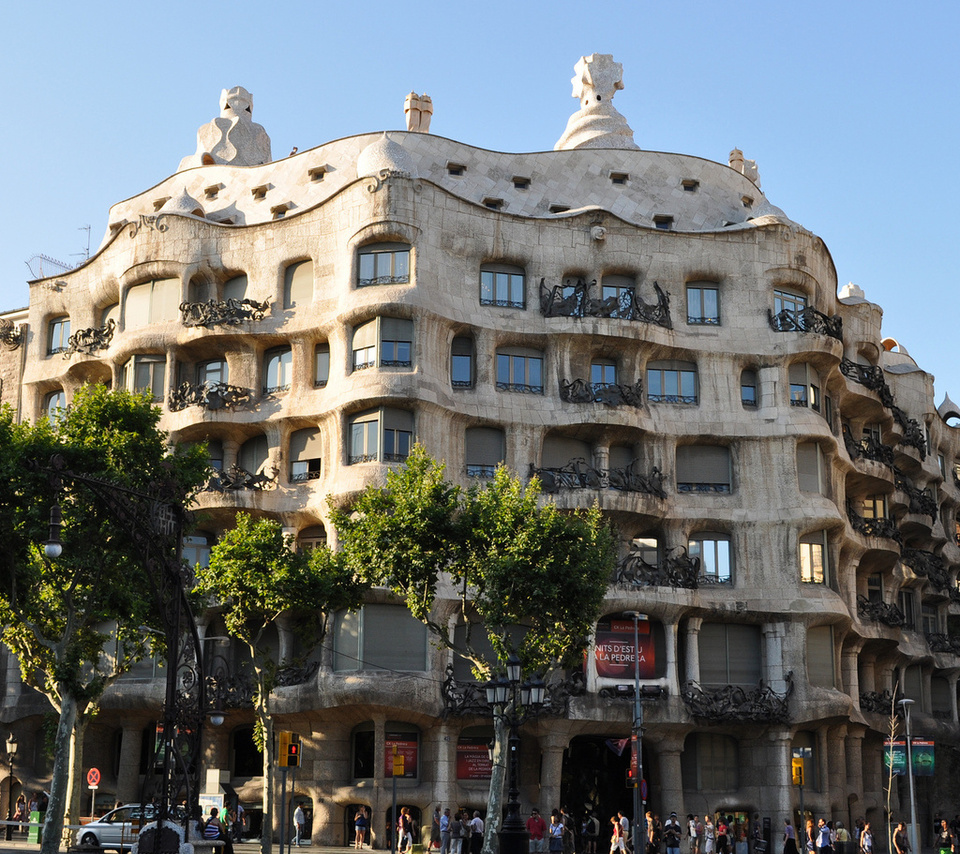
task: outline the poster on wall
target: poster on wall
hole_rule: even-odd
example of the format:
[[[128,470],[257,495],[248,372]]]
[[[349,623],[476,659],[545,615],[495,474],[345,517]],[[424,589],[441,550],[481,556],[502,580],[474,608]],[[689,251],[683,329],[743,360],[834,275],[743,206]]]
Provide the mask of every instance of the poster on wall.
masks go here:
[[[489,739],[482,737],[461,737],[457,743],[456,762],[457,780],[489,780],[491,776],[492,763],[490,759],[488,745]]]
[[[912,738],[912,744],[913,776],[933,776],[935,765],[934,756],[935,742],[931,740]],[[906,743],[904,739],[889,740],[884,741],[884,771],[889,773],[892,761],[893,775],[902,775],[906,773],[907,762]]]
[[[621,679],[632,679],[635,673],[634,624],[632,620],[620,619],[610,619],[598,622],[596,635],[595,656],[596,673],[598,677]],[[653,638],[649,621],[641,621],[638,625],[638,641],[639,675],[641,679],[655,678],[655,658]]]
[[[385,737],[384,766],[384,776],[388,778],[393,777],[395,747],[396,753],[403,759],[403,778],[416,778],[418,774],[418,737],[412,733],[394,733],[386,732]]]

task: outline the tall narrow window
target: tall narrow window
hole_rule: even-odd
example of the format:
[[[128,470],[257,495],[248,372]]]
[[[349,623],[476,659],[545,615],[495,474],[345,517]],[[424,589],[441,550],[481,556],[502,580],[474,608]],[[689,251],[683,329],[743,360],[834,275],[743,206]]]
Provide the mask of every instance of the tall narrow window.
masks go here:
[[[260,434],[246,441],[239,449],[238,460],[239,467],[249,474],[254,475],[262,473],[266,467],[269,457],[269,448],[266,436]]]
[[[48,332],[48,354],[52,355],[62,353],[68,349],[70,334],[70,321],[69,317],[59,317],[50,321]]]
[[[821,494],[826,494],[826,482],[822,450],[818,444],[813,442],[807,442],[797,444],[796,458],[797,472],[800,491]]]
[[[543,394],[543,358],[541,352],[524,348],[500,348],[496,355],[496,387],[502,391],[521,392]]]
[[[692,558],[700,558],[700,574],[701,580],[710,583],[725,584],[731,582],[732,578],[730,539],[729,535],[723,533],[705,532],[699,532],[691,536],[688,542],[688,555]]]
[[[917,624],[916,603],[916,593],[911,589],[900,589],[898,596],[898,604],[905,617],[904,628],[912,630],[916,628]]]
[[[826,582],[827,570],[827,536],[826,531],[814,531],[801,536],[799,543],[800,578],[802,582],[822,584]]]
[[[789,366],[790,399],[791,406],[802,407],[808,407],[823,414],[829,419],[829,414],[824,411],[819,375],[813,367],[805,363],[797,363]]]
[[[465,448],[466,473],[468,477],[492,478],[498,465],[504,461],[505,455],[505,446],[504,431],[500,429],[491,427],[474,427],[466,429],[464,442]]]
[[[364,286],[403,283],[408,283],[410,279],[410,245],[395,243],[385,243],[366,246],[358,251],[358,286]]]
[[[223,297],[224,301],[232,300],[241,301],[247,297],[248,279],[247,274],[242,274],[232,277],[225,282],[222,289]]]
[[[145,354],[134,356],[121,368],[120,385],[130,391],[149,391],[154,401],[160,401],[164,399],[165,376],[165,359],[164,355]]]
[[[316,388],[322,388],[326,386],[329,379],[330,363],[330,349],[328,343],[321,343],[316,345],[314,353],[314,384]]]
[[[377,321],[374,319],[354,328],[352,351],[352,370],[357,371],[375,367],[377,363]]]
[[[312,302],[313,294],[313,262],[308,260],[292,264],[287,267],[284,274],[284,308],[287,309],[299,306],[307,306]]]
[[[451,346],[451,384],[453,388],[472,388],[474,384],[474,343],[472,338],[468,336],[458,336],[453,339]]]
[[[362,413],[351,418],[348,425],[349,445],[348,464],[379,461],[388,462],[404,461],[408,456],[413,444],[413,412],[389,408],[383,408]]]
[[[811,627],[807,629],[807,671],[808,679],[811,685],[829,688],[836,688],[836,675],[834,647],[833,627],[828,625]]]
[[[321,435],[318,428],[306,428],[294,432],[290,438],[290,457],[291,463],[290,480],[296,484],[321,477]]]
[[[647,398],[649,402],[694,405],[698,403],[697,365],[688,362],[658,361],[649,363],[646,370],[647,384]]]
[[[731,474],[730,451],[726,446],[689,445],[678,447],[676,451],[677,492],[724,493],[731,493]]]
[[[480,277],[480,304],[521,309],[525,307],[525,274],[522,268],[510,265],[494,264],[486,264],[481,268]]]
[[[720,325],[719,289],[716,283],[708,282],[692,282],[687,285],[686,291],[687,303],[687,323],[693,325]]]
[[[758,405],[758,393],[757,374],[755,370],[751,369],[746,369],[741,372],[740,389],[741,387],[741,403],[744,408],[755,409]]]
[[[292,375],[292,353],[289,347],[271,349],[265,354],[264,369],[265,384],[263,390],[263,394],[271,394],[288,391],[291,387]]]
[[[412,367],[413,322],[407,319],[383,317],[379,319],[380,327],[380,365],[384,367]]]
[[[46,395],[44,402],[44,410],[47,418],[51,423],[55,423],[60,420],[66,409],[66,396],[64,390],[60,389]]]
[[[222,441],[212,439],[207,441],[207,450],[210,466],[216,471],[222,471],[224,463],[224,454]]]

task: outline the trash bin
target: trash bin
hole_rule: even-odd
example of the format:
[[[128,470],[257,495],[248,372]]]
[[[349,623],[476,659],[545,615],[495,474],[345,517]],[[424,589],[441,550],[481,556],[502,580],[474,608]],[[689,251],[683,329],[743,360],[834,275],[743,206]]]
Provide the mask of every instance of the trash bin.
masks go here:
[[[29,814],[30,826],[28,832],[27,842],[40,844],[42,841],[42,828],[45,817],[45,812],[34,811]]]

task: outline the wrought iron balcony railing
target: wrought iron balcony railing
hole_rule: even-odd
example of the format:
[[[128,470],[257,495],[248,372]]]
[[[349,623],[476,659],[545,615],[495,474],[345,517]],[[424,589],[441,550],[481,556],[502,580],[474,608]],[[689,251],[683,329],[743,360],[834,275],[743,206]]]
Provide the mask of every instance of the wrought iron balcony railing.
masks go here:
[[[951,587],[950,578],[941,556],[929,551],[910,548],[903,548],[901,555],[901,561],[909,566],[916,574],[927,578],[933,586],[944,592],[949,591]]]
[[[245,299],[210,300],[205,302],[193,303],[185,302],[180,305],[182,323],[188,327],[208,327],[222,325],[236,325],[251,321],[261,321],[270,305],[269,301],[259,302],[245,298]]]
[[[590,383],[582,379],[575,379],[569,383],[561,379],[559,385],[560,398],[566,402],[579,403],[600,403],[609,406],[627,405],[637,407],[643,407],[642,392],[642,380],[638,381],[632,385],[608,383]]]
[[[841,373],[853,381],[878,394],[883,405],[891,409],[894,405],[894,397],[884,378],[883,371],[879,366],[862,365],[844,357],[838,365]]]
[[[883,602],[873,602],[863,595],[857,595],[857,608],[859,619],[874,622],[878,622],[893,627],[904,627],[906,623],[906,618],[902,610],[896,605]]]
[[[784,309],[775,314],[768,308],[768,317],[771,328],[775,331],[784,332],[794,331],[803,332],[810,332],[830,336],[842,342],[842,319],[839,315],[831,317],[809,306],[801,310]]]
[[[908,512],[917,515],[926,515],[930,517],[932,522],[935,522],[938,514],[938,508],[935,501],[927,492],[914,486],[907,476],[895,468],[895,487],[908,497]]]
[[[621,560],[616,569],[615,580],[618,585],[628,587],[667,587],[689,589],[697,589],[705,580],[701,575],[701,558],[689,556],[685,547],[681,546],[667,552],[655,565],[645,561],[640,550],[632,550]]]
[[[891,539],[902,545],[902,536],[895,522],[891,519],[885,517],[871,518],[864,518],[855,511],[852,501],[848,499],[847,504],[847,514],[852,528],[859,533],[867,536]]]
[[[896,699],[888,689],[881,692],[861,692],[860,697],[860,707],[861,711],[881,714],[890,715],[896,710],[896,701],[900,699],[899,695]]]
[[[445,678],[441,685],[441,696],[443,704],[442,716],[446,718],[452,716],[469,716],[492,717],[494,711],[487,702],[484,683],[473,681],[460,681],[455,678],[453,665],[447,665]],[[539,713],[553,716],[567,716],[570,698],[585,695],[586,689],[583,674],[575,671],[562,679],[551,678],[546,687],[545,701]]]
[[[913,447],[918,451],[922,460],[926,458],[927,448],[926,438],[920,424],[914,419],[909,418],[899,407],[891,404],[890,408],[894,419],[902,429],[903,435],[898,444]]]
[[[662,499],[667,498],[662,486],[663,476],[658,467],[653,467],[649,475],[643,475],[636,470],[636,459],[624,468],[603,470],[593,468],[582,458],[575,458],[562,468],[535,468],[531,463],[529,474],[531,478],[535,476],[540,479],[544,493],[556,493],[563,489],[602,489],[607,488],[621,491],[649,494]]]
[[[68,340],[68,347],[63,351],[65,359],[76,353],[86,355],[92,355],[99,350],[108,349],[112,340],[116,326],[116,321],[111,318],[102,327],[95,327],[79,330],[71,335]]]
[[[590,298],[590,290],[598,285],[595,280],[588,285],[581,277],[575,284],[564,284],[547,287],[543,278],[540,283],[540,302],[541,314],[545,317],[589,317],[614,318],[652,323],[670,329],[672,325],[669,308],[669,297],[655,281],[653,285],[657,295],[657,302],[650,304],[639,298],[634,288],[622,289],[617,295],[598,299]]]
[[[204,491],[224,492],[230,490],[255,490],[260,491],[265,490],[275,485],[277,478],[277,471],[273,469],[272,473],[262,472],[254,474],[235,464],[229,469],[225,471],[215,471],[205,487]]]
[[[894,466],[894,451],[892,447],[884,444],[878,439],[870,435],[863,436],[860,440],[854,439],[848,429],[844,428],[843,433],[844,444],[851,459],[866,459],[881,463],[892,470]]]
[[[692,717],[712,723],[735,722],[764,723],[789,723],[788,701],[793,688],[792,672],[786,676],[787,688],[783,693],[775,692],[761,680],[755,688],[746,688],[734,685],[728,685],[715,689],[704,690],[697,682],[688,682],[680,694]]]
[[[960,654],[960,638],[950,636],[945,633],[925,633],[925,638],[932,652],[941,653]]]
[[[250,398],[250,390],[220,382],[207,382],[196,384],[184,382],[176,389],[172,391],[168,400],[168,406],[171,411],[179,411],[193,405],[213,411],[221,409],[232,409],[240,407],[248,403]]]

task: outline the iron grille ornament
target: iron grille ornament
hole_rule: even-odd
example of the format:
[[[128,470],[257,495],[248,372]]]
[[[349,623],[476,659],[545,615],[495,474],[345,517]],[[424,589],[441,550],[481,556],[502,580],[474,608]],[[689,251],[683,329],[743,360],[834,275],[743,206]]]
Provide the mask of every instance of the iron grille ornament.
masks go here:
[[[951,587],[950,578],[941,556],[929,551],[910,548],[903,548],[901,555],[901,562],[909,566],[916,574],[927,578],[933,586],[946,593]]]
[[[568,283],[548,287],[542,277],[540,284],[540,309],[543,317],[565,317],[582,318],[587,317],[612,318],[651,323],[668,329],[672,328],[669,306],[669,297],[655,281],[653,286],[658,297],[656,303],[648,303],[638,297],[634,288],[623,289],[615,296],[597,299],[590,297],[591,289],[597,287],[596,279],[588,285],[584,279],[578,278],[575,284]]]
[[[193,405],[213,411],[221,409],[233,409],[241,407],[248,403],[250,399],[250,390],[222,382],[207,382],[196,384],[185,382],[171,392],[168,402],[169,410],[174,411],[179,411]]]
[[[903,541],[902,536],[896,524],[893,520],[884,517],[872,518],[864,518],[856,512],[852,501],[847,499],[847,515],[852,528],[859,533],[867,536],[891,539],[901,545]]]
[[[898,444],[915,448],[919,453],[921,460],[926,458],[926,439],[921,425],[914,419],[909,418],[899,407],[891,406],[891,412],[895,420],[903,431],[903,435]]]
[[[215,471],[202,491],[223,492],[233,490],[255,490],[260,491],[268,489],[277,484],[277,471],[273,470],[271,474],[265,472],[253,473],[247,471],[238,465],[235,464],[225,471]]]
[[[932,522],[936,521],[938,510],[936,502],[929,494],[913,485],[909,478],[898,469],[894,469],[895,479],[895,487],[906,495],[909,501],[908,512],[912,514],[929,516]]]
[[[782,693],[776,692],[761,680],[755,688],[727,685],[714,690],[704,690],[697,682],[688,682],[681,693],[682,698],[692,716],[704,722],[715,723],[737,722],[742,723],[789,723],[788,701],[793,689],[792,671],[786,677],[787,689]]]
[[[196,303],[183,302],[180,306],[181,318],[185,327],[208,327],[222,325],[234,326],[251,321],[262,321],[270,305],[269,301],[258,302],[246,298],[241,300],[229,299],[222,301],[212,300]]]
[[[455,678],[453,664],[448,664],[445,671],[445,677],[441,685],[441,697],[443,705],[442,718],[455,717],[491,717],[494,712],[486,697],[485,682],[461,681]],[[537,712],[541,715],[564,717],[568,714],[570,698],[581,696],[586,693],[585,681],[582,673],[576,671],[560,679],[552,678],[547,686],[543,704]]]
[[[687,589],[696,589],[706,580],[701,577],[701,562],[699,557],[690,557],[685,546],[679,546],[669,552],[655,565],[645,561],[640,550],[633,550],[624,557],[617,567],[615,579],[619,586],[640,588],[647,587],[667,587]]]
[[[639,408],[643,406],[642,393],[642,381],[638,381],[632,385],[608,383],[591,383],[581,379],[575,379],[569,382],[561,379],[559,383],[559,392],[562,400],[573,403],[598,403],[610,406],[628,405]]]
[[[620,491],[649,494],[661,499],[667,498],[662,486],[663,476],[658,467],[654,467],[649,475],[644,475],[636,471],[636,459],[623,468],[613,469],[597,469],[587,464],[583,458],[575,458],[563,467],[553,467],[537,468],[531,463],[529,473],[530,478],[536,477],[540,480],[543,491],[549,494],[555,494],[563,489],[611,489]]]
[[[895,698],[889,690],[885,690],[881,692],[861,692],[860,697],[860,707],[861,711],[890,715],[896,708],[895,702],[900,698]]]
[[[865,459],[878,462],[893,470],[894,466],[894,451],[892,447],[884,444],[878,439],[871,435],[864,436],[859,440],[854,439],[845,425],[843,432],[844,444],[851,459]]]
[[[92,355],[100,350],[109,349],[116,327],[116,321],[111,318],[102,327],[93,327],[77,331],[68,338],[68,345],[63,354],[63,358],[68,359],[74,354]]]
[[[895,604],[889,604],[882,601],[873,602],[861,594],[857,598],[857,609],[860,619],[884,624],[896,628],[906,626],[906,617],[902,610]]]
[[[872,365],[862,365],[847,358],[842,358],[839,367],[841,373],[853,381],[878,394],[881,402],[886,408],[892,408],[894,404],[894,398],[892,392],[886,382],[881,367]]]
[[[768,317],[770,326],[774,331],[783,332],[810,332],[828,336],[842,342],[842,318],[837,315],[831,317],[812,307],[808,306],[800,310],[795,310],[786,308],[775,314],[768,308]]]

